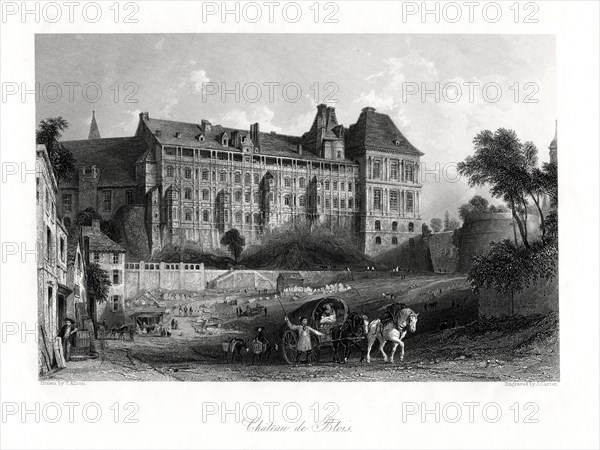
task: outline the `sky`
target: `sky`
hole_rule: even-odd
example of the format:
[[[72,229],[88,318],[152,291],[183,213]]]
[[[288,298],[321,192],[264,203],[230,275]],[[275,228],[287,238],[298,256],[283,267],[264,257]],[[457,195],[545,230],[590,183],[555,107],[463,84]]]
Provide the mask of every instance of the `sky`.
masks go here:
[[[253,34],[41,34],[36,36],[36,77],[41,93],[36,110],[36,121],[61,115],[71,123],[62,140],[86,139],[93,110],[103,138],[134,135],[141,111],[147,111],[150,117],[196,123],[206,118],[214,124],[247,129],[251,123],[259,122],[261,130],[299,136],[310,129],[318,103],[335,106],[338,122],[347,127],[356,122],[362,108],[369,106],[390,116],[407,139],[426,155],[421,158],[424,184],[421,200],[421,216],[427,222],[433,217],[443,217],[446,210],[456,217],[458,207],[476,194],[487,196],[487,189],[472,189],[454,172],[455,164],[473,152],[472,138],[483,129],[513,128],[522,141],[532,141],[539,149],[540,161],[548,161],[548,145],[554,136],[557,111],[555,37],[547,35]]]

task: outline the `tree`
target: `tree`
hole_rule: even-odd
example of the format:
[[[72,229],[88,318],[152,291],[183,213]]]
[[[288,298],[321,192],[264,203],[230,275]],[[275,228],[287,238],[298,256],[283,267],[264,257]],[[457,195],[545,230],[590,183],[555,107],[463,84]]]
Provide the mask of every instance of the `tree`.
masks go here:
[[[474,195],[469,202],[464,204],[459,207],[459,215],[464,222],[468,222],[472,216],[479,214],[489,212],[488,206],[489,204],[488,200],[479,195]]]
[[[91,263],[86,266],[87,290],[89,301],[89,310],[94,326],[94,330],[97,330],[96,316],[97,304],[106,301],[111,283],[108,273],[97,264]]]
[[[220,241],[221,245],[227,246],[229,250],[233,256],[235,261],[237,262],[239,257],[241,254],[245,245],[245,238],[241,235],[237,229],[230,229],[225,233]]]
[[[438,218],[432,218],[430,222],[431,229],[432,229],[434,233],[437,233],[441,231],[443,226],[442,220]]]
[[[58,141],[62,137],[62,132],[69,127],[68,121],[59,116],[54,118],[50,118],[40,121],[39,128],[36,132],[36,143],[45,145],[53,170],[58,182],[63,181],[70,181],[75,170],[75,159],[72,153],[67,149],[60,145]]]
[[[423,223],[422,226],[422,236],[425,237],[429,237],[432,233],[432,231],[429,226],[425,223]]]
[[[540,241],[533,243],[529,248],[522,245],[517,246],[510,240],[506,239],[497,243],[491,243],[491,251],[485,256],[474,256],[473,263],[468,275],[468,280],[475,292],[482,288],[494,289],[498,293],[510,296],[510,303],[511,314],[515,314],[514,295],[520,292],[527,287],[532,285],[542,278],[553,279],[557,274],[558,245],[545,245]]]
[[[448,210],[445,211],[444,222],[444,231],[450,231],[449,226],[450,218]]]
[[[452,218],[449,220],[447,232],[448,231],[453,231],[461,227],[461,225],[459,221],[455,218]]]
[[[539,202],[539,185],[535,182],[533,173],[537,166],[537,149],[533,143],[529,142],[521,143],[514,131],[500,128],[494,133],[485,129],[474,138],[475,153],[458,164],[458,174],[468,177],[470,186],[480,186],[489,185],[491,194],[497,198],[502,198],[507,204],[518,227],[524,246],[530,248],[527,226],[528,210],[528,199],[531,198],[537,206]]]

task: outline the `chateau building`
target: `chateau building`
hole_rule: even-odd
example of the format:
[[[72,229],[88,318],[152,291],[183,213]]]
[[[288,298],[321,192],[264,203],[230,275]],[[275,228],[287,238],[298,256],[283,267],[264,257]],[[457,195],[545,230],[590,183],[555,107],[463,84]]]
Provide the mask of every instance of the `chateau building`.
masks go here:
[[[149,252],[155,254],[167,245],[192,245],[205,250],[219,248],[221,236],[229,229],[237,228],[249,243],[258,241],[265,230],[288,224],[316,223],[358,237],[366,254],[373,255],[384,252],[421,232],[420,206],[421,185],[419,177],[421,153],[402,134],[388,115],[379,113],[370,107],[363,108],[356,123],[346,128],[338,123],[334,108],[323,104],[318,106],[311,128],[300,137],[261,132],[258,122],[243,130],[214,125],[206,120],[195,123],[160,120],[142,112],[134,137],[101,139],[94,114],[88,140],[61,142],[77,158],[77,172],[72,181],[61,185],[60,210],[68,224],[82,208],[93,207],[105,219],[125,220],[132,211],[137,211],[136,217],[144,217]]]

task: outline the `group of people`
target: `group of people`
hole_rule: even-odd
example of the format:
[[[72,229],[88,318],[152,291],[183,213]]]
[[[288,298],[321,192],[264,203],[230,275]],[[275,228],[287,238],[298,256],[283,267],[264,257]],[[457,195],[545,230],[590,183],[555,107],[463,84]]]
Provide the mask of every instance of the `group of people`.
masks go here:
[[[179,314],[179,316],[192,316],[193,314],[193,308],[190,304],[189,309],[187,305],[183,306],[179,306],[178,310]]]

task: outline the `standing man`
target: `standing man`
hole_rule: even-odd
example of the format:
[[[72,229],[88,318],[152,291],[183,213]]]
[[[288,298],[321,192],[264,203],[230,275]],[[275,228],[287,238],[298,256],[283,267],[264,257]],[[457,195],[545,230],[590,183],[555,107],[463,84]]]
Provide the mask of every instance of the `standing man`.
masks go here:
[[[285,320],[288,327],[289,328],[298,332],[298,339],[296,359],[296,366],[298,365],[302,353],[306,353],[306,364],[311,365],[309,361],[312,350],[310,335],[313,334],[320,336],[324,334],[308,326],[308,320],[305,316],[300,318],[301,325],[293,325],[286,315]]]
[[[75,326],[74,320],[69,318],[65,318],[65,324],[61,328],[58,334],[62,341],[64,357],[66,362],[71,360],[70,354],[71,352],[71,347],[74,343],[75,334],[78,330]]]

